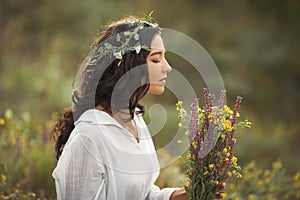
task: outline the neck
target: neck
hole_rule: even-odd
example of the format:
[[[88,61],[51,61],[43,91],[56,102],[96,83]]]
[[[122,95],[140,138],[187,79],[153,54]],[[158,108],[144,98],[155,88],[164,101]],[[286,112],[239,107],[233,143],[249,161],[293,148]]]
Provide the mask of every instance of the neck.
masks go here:
[[[131,115],[128,109],[121,109],[116,112],[112,113],[112,112],[104,108],[103,106],[99,105],[94,108],[102,111],[103,111],[107,113],[112,117],[118,121],[118,122],[123,124],[124,123],[130,122],[132,119],[131,120]]]
[[[112,116],[118,123],[126,129],[136,138],[137,142],[139,142],[138,134],[136,128],[136,126],[134,120],[131,119],[131,114],[130,114],[128,109],[124,109],[120,110],[119,111],[115,113],[110,113],[112,112],[108,111],[105,109],[100,105],[94,108],[105,112]]]

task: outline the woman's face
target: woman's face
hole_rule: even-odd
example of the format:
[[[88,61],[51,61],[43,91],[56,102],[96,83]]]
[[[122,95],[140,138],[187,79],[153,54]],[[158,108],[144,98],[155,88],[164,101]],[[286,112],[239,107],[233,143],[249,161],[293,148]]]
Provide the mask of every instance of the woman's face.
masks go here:
[[[165,57],[165,48],[163,42],[163,41],[160,35],[157,35],[153,40],[151,44],[151,49],[149,54],[147,58],[147,62],[149,75],[150,85],[148,92],[149,93],[159,95],[163,93],[165,88],[166,81],[167,75],[171,70],[172,69],[170,65],[168,63]]]

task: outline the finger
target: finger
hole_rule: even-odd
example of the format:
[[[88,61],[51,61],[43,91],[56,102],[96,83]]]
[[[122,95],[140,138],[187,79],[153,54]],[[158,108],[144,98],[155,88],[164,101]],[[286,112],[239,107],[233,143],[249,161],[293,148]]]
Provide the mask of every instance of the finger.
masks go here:
[[[231,172],[227,172],[227,174],[225,175],[227,175],[225,179],[228,180],[230,178],[231,178],[232,175]]]
[[[225,190],[226,186],[226,183],[224,182],[222,182],[220,188],[221,191]]]
[[[216,196],[217,199],[221,199],[225,196],[224,195],[223,193],[220,193],[216,194]]]

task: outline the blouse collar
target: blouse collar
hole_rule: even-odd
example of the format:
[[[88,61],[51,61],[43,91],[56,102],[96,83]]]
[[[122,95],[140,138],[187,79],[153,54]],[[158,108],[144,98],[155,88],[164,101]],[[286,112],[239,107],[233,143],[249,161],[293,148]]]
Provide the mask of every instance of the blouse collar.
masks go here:
[[[113,125],[123,128],[116,120],[107,113],[103,111],[96,109],[89,109],[82,114],[77,121],[74,122],[75,127],[76,126],[81,122],[85,122],[90,124],[107,125]],[[137,115],[135,114],[134,113],[134,118],[135,122],[137,122],[136,119]]]
[[[114,125],[118,125],[117,121],[113,118],[107,113],[106,112],[95,109],[90,109],[86,111],[85,111],[74,124],[76,127],[80,122],[84,122],[92,124]]]

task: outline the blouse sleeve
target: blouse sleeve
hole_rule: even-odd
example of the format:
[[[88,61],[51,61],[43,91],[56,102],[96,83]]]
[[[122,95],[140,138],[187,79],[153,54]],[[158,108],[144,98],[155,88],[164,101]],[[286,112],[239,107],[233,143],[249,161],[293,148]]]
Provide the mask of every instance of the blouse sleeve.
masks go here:
[[[147,200],[169,200],[170,198],[170,197],[175,190],[179,188],[165,188],[160,190],[159,186],[153,185],[146,199]]]
[[[106,195],[105,192],[105,183],[104,168],[98,158],[94,156],[97,151],[97,146],[89,137],[78,134],[76,134],[68,139],[70,140],[65,147],[61,156],[59,160],[56,168],[52,174],[55,180],[56,189],[57,195],[57,200],[67,200],[71,199],[82,200],[82,199],[86,200],[99,199],[104,200]]]

